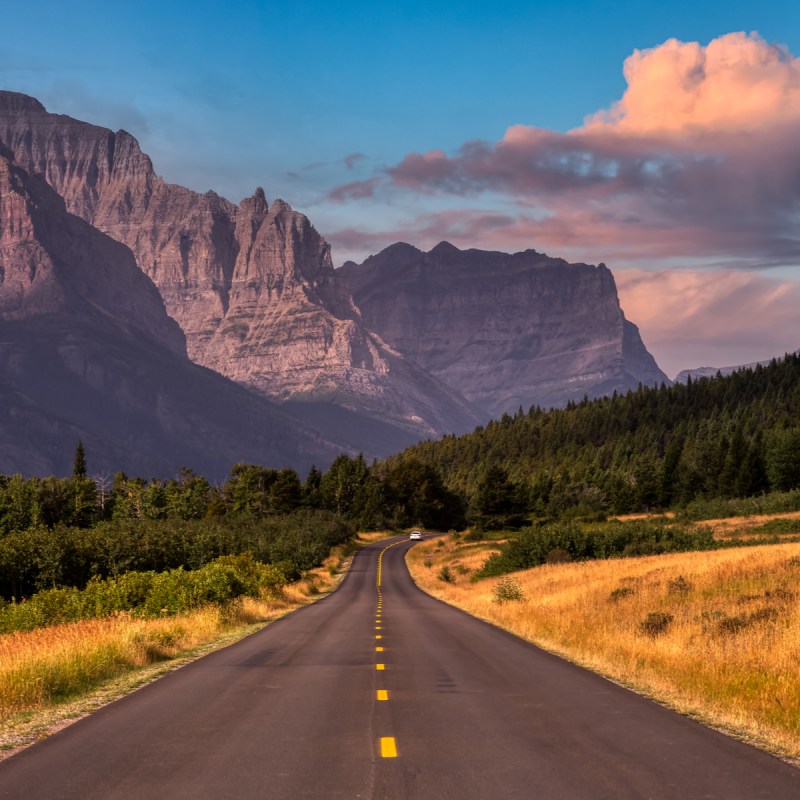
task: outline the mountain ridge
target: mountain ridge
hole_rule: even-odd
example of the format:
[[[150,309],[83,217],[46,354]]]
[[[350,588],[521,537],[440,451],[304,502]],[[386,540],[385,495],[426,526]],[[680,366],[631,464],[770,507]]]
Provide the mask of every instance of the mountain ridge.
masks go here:
[[[460,395],[393,351],[364,325],[332,265],[329,246],[306,218],[280,199],[269,205],[261,188],[238,206],[213,192],[201,194],[161,179],[133,136],[47,112],[41,104],[27,102],[10,93],[0,91],[0,138],[28,171],[42,175],[65,200],[67,209],[132,249],[141,270],[156,283],[169,313],[186,333],[188,357],[278,401],[325,401],[383,419],[402,430],[414,429],[420,437],[470,429],[480,420]]]
[[[255,394],[188,360],[182,332],[169,316],[152,281],[139,270],[129,249],[66,210],[63,201],[41,177],[31,175],[10,160],[6,150],[0,152],[0,395],[4,400],[0,413],[0,456],[3,472],[38,474],[68,473],[75,444],[82,438],[98,471],[126,470],[148,475],[171,475],[187,464],[202,470],[212,479],[223,479],[235,462],[247,460],[305,469],[315,462],[323,466],[342,450]]]
[[[612,272],[604,265],[572,264],[531,249],[512,254],[474,249],[461,250],[443,241],[426,253],[402,242],[392,245],[361,263],[347,262],[339,269],[369,327],[400,352],[459,391],[492,418],[530,405],[559,406],[571,400],[634,389],[641,383],[652,385],[670,382],[644,346],[637,327],[623,316]]]

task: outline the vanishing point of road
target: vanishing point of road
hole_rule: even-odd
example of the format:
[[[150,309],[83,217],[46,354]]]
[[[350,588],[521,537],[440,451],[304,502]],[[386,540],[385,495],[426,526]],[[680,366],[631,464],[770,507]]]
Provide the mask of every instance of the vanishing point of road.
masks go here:
[[[412,583],[403,559],[410,542],[398,539],[369,546],[356,554],[349,573],[335,594],[287,616],[239,642],[177,670],[0,763],[0,797],[28,800],[248,799],[282,800],[344,798],[446,800],[589,800],[718,798],[722,800],[800,798],[800,770],[655,704],[425,595]]]

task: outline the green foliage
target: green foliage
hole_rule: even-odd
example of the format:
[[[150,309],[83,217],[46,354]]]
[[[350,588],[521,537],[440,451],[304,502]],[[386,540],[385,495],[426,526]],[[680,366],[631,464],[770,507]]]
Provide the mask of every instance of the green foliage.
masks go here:
[[[72,479],[85,479],[87,475],[87,466],[83,442],[79,440],[75,452],[73,464]]]
[[[639,624],[639,629],[642,634],[655,638],[666,633],[670,626],[673,620],[673,616],[667,612],[650,612],[644,620]]]
[[[443,565],[438,574],[438,578],[442,581],[448,583],[455,583],[455,577],[451,569],[448,565]]]
[[[497,603],[522,601],[525,597],[520,583],[515,579],[509,576],[505,576],[499,579],[493,590],[494,599]]]
[[[800,511],[800,490],[795,489],[789,492],[774,492],[753,497],[741,498],[698,498],[687,504],[685,508],[680,511],[679,518],[689,520],[696,520],[715,519],[736,516],[771,514]]]
[[[510,508],[509,484],[517,488],[522,511],[540,518],[591,518],[748,496],[777,490],[792,491],[800,487],[800,355],[790,355],[767,366],[741,370],[729,376],[702,379],[666,388],[642,387],[627,394],[569,404],[566,409],[545,411],[537,407],[490,423],[467,435],[420,443],[389,459],[384,469],[391,470],[406,461],[418,461],[438,471],[448,489],[469,496],[475,521],[482,525],[491,507]]]
[[[477,485],[472,498],[470,513],[470,521],[480,530],[515,527],[519,527],[523,522],[522,512],[525,504],[521,501],[521,488],[511,481],[505,468],[496,464],[491,464],[486,468]]]
[[[222,556],[250,553],[259,561],[280,565],[287,577],[295,577],[321,563],[335,545],[345,543],[354,533],[353,525],[331,512],[310,510],[259,519],[252,518],[216,517],[197,520],[119,519],[100,523],[88,529],[59,525],[52,529],[39,526],[0,537],[0,595],[8,599],[26,597],[45,588],[86,586],[94,577],[109,578],[133,571],[163,571],[182,567],[195,570]]]
[[[587,526],[572,522],[562,522],[526,528],[502,545],[500,551],[490,556],[474,577],[479,578],[496,576],[541,565],[551,560],[554,553],[558,553],[560,560],[580,560],[712,549],[717,546],[710,530],[689,528],[683,525],[644,521],[625,522],[612,522],[599,526]]]
[[[210,603],[225,604],[243,596],[252,596],[279,591],[287,579],[280,568],[258,562],[249,553],[236,556],[223,556],[196,570],[188,571],[182,567],[164,572],[128,572],[120,576],[103,579],[98,577],[92,578],[84,589],[60,588],[40,591],[24,602],[0,603],[0,633],[33,629],[42,626],[102,617],[121,612],[140,617],[153,617],[184,612]]]
[[[800,519],[776,518],[752,529],[750,533],[762,535],[789,534],[800,534]]]
[[[409,458],[399,462],[390,469],[384,482],[384,488],[387,504],[392,509],[391,524],[398,529],[415,525],[436,530],[446,530],[450,528],[463,528],[465,524],[463,500],[458,494],[449,490],[444,486],[439,472],[431,466],[413,458]]]

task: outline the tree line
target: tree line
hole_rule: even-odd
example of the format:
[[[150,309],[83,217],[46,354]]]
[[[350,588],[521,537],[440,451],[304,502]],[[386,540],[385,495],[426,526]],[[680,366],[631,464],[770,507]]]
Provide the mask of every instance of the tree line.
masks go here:
[[[362,456],[339,455],[325,472],[313,467],[304,478],[292,470],[238,463],[223,484],[215,485],[186,467],[170,480],[89,474],[84,447],[77,446],[71,477],[0,476],[0,593],[8,599],[55,586],[80,586],[95,576],[108,577],[130,570],[196,569],[220,556],[249,552],[262,561],[283,563],[290,575],[320,562],[329,547],[360,530],[421,526],[441,530],[513,528],[555,519],[600,519],[608,515],[707,504],[732,498],[757,497],[769,492],[789,492],[800,487],[800,356],[792,355],[764,366],[669,387],[643,387],[625,394],[571,404],[562,410],[522,409],[465,435],[420,443],[380,462],[367,463]]]
[[[447,488],[466,497],[470,522],[492,526],[532,518],[590,517],[680,507],[702,500],[757,496],[769,492],[784,492],[800,487],[800,355],[789,355],[768,365],[666,387],[645,387],[620,395],[568,404],[564,410],[544,410],[538,407],[505,416],[467,435],[420,443],[388,459],[384,468],[391,470],[408,460],[437,470]]]

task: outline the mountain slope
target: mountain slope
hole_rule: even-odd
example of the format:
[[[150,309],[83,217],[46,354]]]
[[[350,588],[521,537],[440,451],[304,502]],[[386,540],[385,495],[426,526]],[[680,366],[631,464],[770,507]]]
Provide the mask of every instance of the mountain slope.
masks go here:
[[[445,241],[427,253],[402,242],[391,246],[359,265],[349,262],[339,269],[367,325],[395,349],[464,395],[492,418],[532,405],[559,406],[572,399],[627,391],[641,383],[651,385],[670,382],[643,345],[636,326],[626,320],[620,307],[613,276],[604,265],[571,264],[530,250],[513,254],[475,250],[462,251]]]
[[[39,176],[32,176],[9,159],[10,153],[0,148],[0,395],[4,400],[0,414],[0,472],[57,473],[67,472],[77,438],[83,438],[95,470],[122,469],[146,475],[169,475],[186,464],[221,479],[235,462],[245,460],[304,469],[315,461],[323,465],[333,458],[336,448],[275,408],[272,404],[214,373],[190,363],[185,355],[183,334],[167,313],[154,284],[138,269],[130,250],[66,211],[62,199]]]

